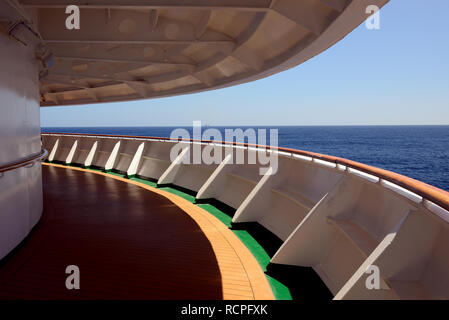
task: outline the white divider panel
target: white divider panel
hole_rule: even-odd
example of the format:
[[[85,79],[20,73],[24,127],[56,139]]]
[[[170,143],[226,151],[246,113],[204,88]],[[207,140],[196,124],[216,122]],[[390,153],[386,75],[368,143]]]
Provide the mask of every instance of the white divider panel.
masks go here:
[[[72,160],[77,149],[78,144],[78,140],[75,140],[73,144],[65,161],[66,164],[71,164],[72,162]]]
[[[192,143],[193,150],[190,155],[190,160],[188,164],[183,164],[181,165],[177,174],[172,183],[178,186],[195,191],[199,191],[204,184],[213,173],[219,164],[215,163],[218,158],[221,162],[223,159],[223,147],[212,146],[209,144]],[[195,159],[193,155],[195,151],[202,155],[206,153],[216,155],[217,159],[213,159],[210,164],[200,159]]]
[[[302,206],[310,210],[318,201],[322,199],[324,195],[331,191],[341,178],[343,176],[342,172],[330,167],[321,165],[320,163],[305,161],[297,158],[289,159],[284,159],[279,164],[278,172],[276,175],[276,182],[274,186],[274,193],[281,193],[296,200]]]
[[[255,221],[259,220],[260,216],[260,209],[267,205],[270,200],[269,180],[273,177],[272,176],[273,169],[270,167],[265,174],[250,193],[242,203],[237,210],[232,220],[232,221],[237,223],[242,222],[248,222]]]
[[[390,289],[390,294],[400,299],[433,299],[437,300],[449,298],[449,258],[447,251],[449,244],[449,226],[441,220],[435,218],[428,210],[423,209],[416,212],[411,212],[405,220],[402,226],[398,231],[394,240],[372,263],[377,266]],[[337,296],[342,299],[356,299],[360,298],[372,299],[379,298],[373,290],[364,290],[366,274],[347,290]]]
[[[120,140],[116,142],[112,151],[106,163],[104,168],[105,170],[109,170],[113,169],[119,152],[121,142]]]
[[[191,164],[182,164],[173,182],[172,183],[176,185],[190,190],[197,191],[201,188],[214,171],[218,165]]]
[[[138,147],[136,152],[127,171],[127,175],[130,176],[135,175],[137,171],[143,152],[145,145],[145,144],[143,141]]]
[[[215,189],[215,198],[233,208],[237,209],[243,202],[258,183],[262,177],[259,172],[260,166],[255,164],[253,165],[247,165],[231,164],[227,168],[223,175],[219,175],[217,179],[217,185],[219,188]]]
[[[53,161],[55,157],[59,144],[59,139],[56,139],[52,148],[50,154],[48,158],[49,161]],[[44,146],[45,147],[46,147],[45,143]]]
[[[166,170],[167,170],[171,163],[170,158],[170,152],[171,148],[176,144],[171,142],[147,140],[145,148],[144,148],[141,160],[137,170],[137,175],[148,178],[155,179],[155,180],[159,179]]]
[[[393,232],[385,236],[385,237],[374,251],[364,262],[337,294],[335,295],[334,300],[352,299],[356,293],[357,300],[373,299],[386,300],[384,299],[394,300],[398,298],[396,294],[381,276],[380,269],[370,269],[372,267],[377,268],[377,260],[387,249],[395,239],[397,233]],[[374,285],[368,277],[374,272],[376,272],[379,270],[379,279],[373,280],[378,282],[379,287],[368,289],[367,282],[368,281],[368,285]]]
[[[272,262],[277,263],[313,267],[333,293],[337,294],[363,263],[376,249],[388,235],[397,231],[404,218],[413,207],[408,201],[396,197],[378,185],[363,181],[358,178],[346,176],[340,183],[315,206],[273,257]]]
[[[173,182],[178,172],[183,160],[187,155],[188,157],[188,152],[190,151],[190,147],[185,147],[164,173],[162,175],[158,180],[158,184],[169,184]]]
[[[94,141],[90,150],[88,154],[84,163],[84,166],[87,167],[91,166],[93,159],[95,155],[97,149],[98,143],[97,141]]]
[[[59,140],[57,148],[52,161],[57,161],[65,163],[75,142],[78,138],[71,136],[60,136],[58,140]]]
[[[233,208],[237,209],[258,183],[262,177],[259,171],[261,165],[255,164],[248,164],[248,153],[246,148],[237,145],[233,151],[230,146],[220,145],[215,146],[220,149],[225,158],[207,180],[200,190],[197,196],[197,199],[214,198],[224,203]],[[241,161],[245,164],[240,164]]]
[[[329,211],[330,204],[335,203],[339,193],[344,187],[346,183],[346,178],[332,191],[324,196],[322,200],[317,203],[279,249],[270,261],[273,263],[311,267],[318,264],[327,245],[334,239],[331,231],[331,226],[327,223],[325,218]],[[340,207],[344,200],[340,199]]]
[[[41,134],[41,138],[42,148],[48,150],[48,155],[47,159],[49,157],[55,144],[56,140],[58,140],[59,136],[55,136],[46,134]]]
[[[233,222],[248,222],[253,221],[259,223],[283,240],[286,240],[293,231],[306,216],[313,207],[342,177],[341,173],[335,170],[297,160],[283,157],[279,159],[279,166],[276,173],[264,185],[263,189],[257,191],[257,195],[254,195],[249,203],[245,204],[246,200],[238,209],[234,218]],[[323,179],[319,184],[315,180],[315,176]]]
[[[57,140],[57,144],[55,149],[55,145],[54,145],[49,157],[49,161],[58,161],[63,162],[65,163],[73,146],[73,145],[77,139],[76,137],[68,136],[60,136]],[[55,150],[53,154],[53,149]]]
[[[397,299],[397,295],[385,281],[385,274],[382,274],[384,270],[378,269],[377,261],[380,256],[385,253],[388,248],[393,242],[398,232],[411,212],[409,211],[399,222],[390,233],[388,233],[380,243],[359,268],[339,291],[334,298],[335,300],[350,299],[352,294],[356,293],[359,299]],[[379,270],[378,289],[368,289],[367,283],[370,279],[367,276],[373,272],[377,272]],[[377,271],[369,270],[373,265],[376,270]]]
[[[222,187],[220,183],[224,180],[222,178],[230,168],[228,165],[232,159],[232,155],[228,154],[220,164],[214,171],[199,190],[196,197],[198,199],[202,199],[215,198],[219,193]]]
[[[72,159],[71,163],[80,165],[85,166],[86,161],[90,153],[95,142],[95,138],[89,137],[79,136],[81,137],[77,137],[77,142],[78,140],[76,151]],[[91,157],[93,158],[94,153]]]
[[[98,142],[97,143],[97,148],[94,155],[92,160],[91,165],[92,166],[98,167],[103,169],[106,167],[106,163],[107,163],[115,146],[120,140],[121,139],[115,138],[98,137],[93,139]]]
[[[120,142],[121,142],[119,152],[117,156],[116,160],[112,168],[122,172],[127,172],[136,153],[138,148],[143,142],[142,140],[126,139],[121,139]]]

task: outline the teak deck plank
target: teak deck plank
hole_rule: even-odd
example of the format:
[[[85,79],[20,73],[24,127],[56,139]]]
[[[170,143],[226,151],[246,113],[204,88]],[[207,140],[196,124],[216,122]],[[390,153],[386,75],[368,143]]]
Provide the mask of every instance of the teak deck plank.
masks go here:
[[[175,195],[129,180],[87,170],[46,164],[42,166],[44,198],[44,211],[40,222],[23,243],[0,263],[0,299],[273,299],[272,293],[262,271],[254,258],[233,233],[212,216],[202,209]],[[77,265],[80,270],[80,290],[68,290],[65,286],[67,275],[64,271],[68,265]]]

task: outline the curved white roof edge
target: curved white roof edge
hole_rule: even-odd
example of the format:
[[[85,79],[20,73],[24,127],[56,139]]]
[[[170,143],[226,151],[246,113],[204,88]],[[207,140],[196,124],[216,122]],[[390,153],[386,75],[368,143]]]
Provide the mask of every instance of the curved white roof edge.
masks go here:
[[[64,23],[68,15],[65,11],[66,6],[73,4],[68,0],[8,0],[7,4],[15,3],[15,11],[32,19],[31,28],[40,35],[41,46],[36,45],[44,68],[40,75],[40,106],[71,105],[146,99],[206,91],[236,85],[263,78],[296,66],[324,51],[342,39],[368,18],[367,8],[373,5],[382,8],[389,0],[219,0],[212,2],[205,0],[174,0],[162,2],[158,0],[110,0],[88,1],[80,5],[81,28],[77,30],[67,30]],[[20,39],[25,31],[22,25],[12,30]],[[11,15],[9,26],[17,24],[18,18]],[[48,64],[51,54],[55,65]]]

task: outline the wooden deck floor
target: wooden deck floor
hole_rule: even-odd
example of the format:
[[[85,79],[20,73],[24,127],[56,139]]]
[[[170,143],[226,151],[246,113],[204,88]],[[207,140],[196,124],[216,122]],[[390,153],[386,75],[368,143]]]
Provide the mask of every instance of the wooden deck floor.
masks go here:
[[[233,234],[202,209],[178,197],[165,195],[160,190],[145,188],[137,183],[81,170],[43,165],[44,212],[41,221],[22,245],[0,263],[0,299],[255,299],[272,299],[272,294],[261,270],[253,258]],[[66,277],[65,270],[68,265],[77,265],[80,270],[80,290],[68,290],[65,286]]]

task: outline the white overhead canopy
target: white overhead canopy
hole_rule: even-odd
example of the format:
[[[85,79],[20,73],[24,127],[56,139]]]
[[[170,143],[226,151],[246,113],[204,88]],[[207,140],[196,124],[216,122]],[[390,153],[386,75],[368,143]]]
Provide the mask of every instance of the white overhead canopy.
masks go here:
[[[40,77],[41,106],[67,105],[132,100],[158,97],[203,91],[242,83],[265,77],[295,66],[322,52],[345,36],[367,18],[366,8],[370,5],[383,6],[388,0],[166,0],[108,0],[86,1],[58,0],[5,0],[11,4],[17,2],[32,19],[35,30],[39,32],[48,50],[53,55],[54,65]],[[78,4],[80,9],[80,30],[68,30],[65,26],[67,5]]]

